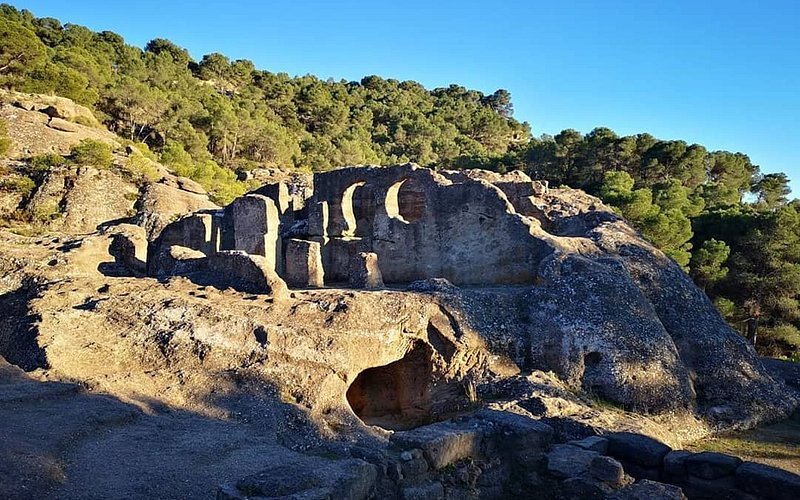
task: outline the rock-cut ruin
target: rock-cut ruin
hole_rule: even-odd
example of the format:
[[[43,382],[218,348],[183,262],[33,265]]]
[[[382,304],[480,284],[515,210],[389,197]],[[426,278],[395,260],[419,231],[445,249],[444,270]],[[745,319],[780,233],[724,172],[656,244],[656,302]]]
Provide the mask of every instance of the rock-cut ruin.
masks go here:
[[[270,184],[236,200],[224,210],[200,212],[169,227],[153,248],[149,273],[156,276],[174,272],[174,261],[168,257],[170,247],[178,245],[210,255],[239,250],[256,257],[291,286],[316,287],[326,284],[346,284],[358,287],[376,287],[381,283],[398,284],[433,278],[444,278],[457,285],[533,284],[538,263],[553,250],[538,235],[540,223],[535,218],[542,210],[536,206],[534,197],[547,193],[547,184],[532,181],[521,173],[500,177],[492,184],[487,173],[482,178],[472,178],[461,172],[437,172],[410,164],[385,168],[355,167],[314,174],[313,189],[292,190],[284,183]]]
[[[518,369],[552,371],[569,384],[627,407],[653,412],[692,407],[713,419],[732,422],[754,412],[762,416],[783,414],[796,403],[764,369],[750,344],[727,325],[707,298],[674,262],[641,238],[629,225],[597,199],[572,189],[552,189],[520,172],[501,174],[483,171],[438,171],[407,164],[388,167],[353,167],[313,174],[313,185],[297,182],[267,184],[218,210],[196,212],[169,224],[148,248],[147,273],[155,277],[184,275],[199,283],[285,297],[289,288],[331,287],[432,292],[449,316],[454,309],[471,316],[451,331],[470,326],[480,340],[464,349],[483,349],[508,358]],[[451,380],[437,382],[431,359],[440,361],[445,373],[459,342],[433,326],[427,341],[406,347],[407,356],[390,364],[365,366],[346,393],[352,409],[364,420],[394,418],[423,399],[426,416],[434,418],[429,387],[405,386],[379,394],[398,373],[423,385],[465,384],[468,370]],[[426,394],[402,404],[413,393]]]

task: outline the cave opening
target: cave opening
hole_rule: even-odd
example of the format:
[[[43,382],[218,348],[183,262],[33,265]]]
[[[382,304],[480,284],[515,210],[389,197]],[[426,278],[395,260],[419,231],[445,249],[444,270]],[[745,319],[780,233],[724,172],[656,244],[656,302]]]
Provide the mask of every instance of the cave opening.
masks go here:
[[[378,426],[390,430],[404,430],[431,422],[432,399],[431,395],[433,367],[432,360],[432,348],[423,342],[416,342],[403,358],[386,365],[367,369],[361,372],[347,390],[346,397],[353,411],[365,424]]]

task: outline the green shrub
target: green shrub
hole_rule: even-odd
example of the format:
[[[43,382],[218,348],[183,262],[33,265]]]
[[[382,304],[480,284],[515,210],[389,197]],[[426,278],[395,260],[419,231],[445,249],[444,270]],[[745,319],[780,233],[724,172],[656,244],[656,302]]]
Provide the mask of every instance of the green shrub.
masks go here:
[[[212,160],[196,161],[186,152],[181,144],[174,142],[168,142],[161,153],[161,161],[173,170],[176,175],[187,177],[199,183],[207,190],[212,201],[219,204],[226,204],[246,192],[247,186],[238,180],[236,174],[231,170],[220,166]]]
[[[793,325],[786,323],[782,323],[773,327],[765,329],[764,336],[782,343],[794,350],[800,350],[800,330]]]
[[[148,182],[156,182],[160,177],[156,162],[146,156],[137,150],[134,150],[128,157],[122,167],[122,171],[134,178],[141,181]]]
[[[43,173],[51,168],[65,163],[66,161],[64,157],[56,153],[46,153],[48,154],[38,155],[31,158],[29,164],[32,171],[38,173]]]
[[[72,121],[80,125],[93,128],[98,128],[97,123],[85,116],[79,115],[73,118]]]
[[[92,139],[85,139],[71,148],[72,161],[80,165],[87,165],[99,168],[106,169],[111,167],[114,159],[111,146],[104,142]]]
[[[59,217],[61,213],[59,205],[56,201],[50,201],[36,206],[33,211],[32,215],[38,222],[47,223]]]
[[[0,180],[0,190],[22,193],[25,196],[29,195],[36,187],[35,182],[27,176],[18,176]]]
[[[0,157],[3,157],[7,155],[11,147],[11,141],[7,135],[8,131],[6,122],[4,120],[0,120]]]

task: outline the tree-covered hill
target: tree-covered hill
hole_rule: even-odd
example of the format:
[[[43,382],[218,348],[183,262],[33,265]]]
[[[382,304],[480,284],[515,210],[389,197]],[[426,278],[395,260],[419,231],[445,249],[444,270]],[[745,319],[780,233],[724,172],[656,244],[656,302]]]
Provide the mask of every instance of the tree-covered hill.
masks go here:
[[[788,201],[788,178],[782,173],[762,175],[746,154],[712,150],[679,140],[662,140],[645,133],[621,137],[608,128],[597,128],[585,134],[569,129],[554,136],[532,136],[529,124],[514,120],[510,93],[501,89],[489,95],[457,85],[429,90],[418,83],[368,76],[357,82],[322,80],[311,75],[296,77],[257,69],[250,60],[231,60],[218,52],[194,61],[186,50],[165,39],[153,39],[143,48],[128,45],[118,34],[108,31],[94,32],[84,27],[34,15],[5,4],[0,7],[0,85],[17,91],[63,95],[91,108],[106,125],[124,139],[145,144],[166,164],[206,184],[234,183],[232,172],[262,166],[318,171],[353,164],[386,164],[409,161],[436,168],[522,169],[537,179],[584,189],[613,205],[654,243],[686,268],[736,328],[758,338],[758,346],[766,353],[800,357],[800,204]],[[222,201],[242,190],[210,187]]]

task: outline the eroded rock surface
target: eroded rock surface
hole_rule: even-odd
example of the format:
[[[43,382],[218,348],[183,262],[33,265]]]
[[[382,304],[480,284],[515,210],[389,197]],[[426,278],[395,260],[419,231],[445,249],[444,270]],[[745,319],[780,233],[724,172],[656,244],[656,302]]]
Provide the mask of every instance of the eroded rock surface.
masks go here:
[[[203,414],[287,428],[268,434],[284,449],[327,459],[293,458],[318,469],[288,490],[286,495],[417,498],[434,495],[493,497],[545,488],[554,495],[635,498],[658,491],[677,499],[683,493],[654,483],[629,485],[628,477],[659,480],[667,467],[725,471],[724,479],[735,487],[739,471],[723,459],[675,457],[667,446],[636,437],[641,429],[680,418],[694,426],[743,427],[785,416],[799,405],[796,392],[770,376],[745,340],[726,325],[705,296],[677,266],[595,198],[578,191],[550,189],[519,174],[503,175],[485,172],[439,173],[410,164],[386,168],[349,168],[315,175],[313,189],[293,192],[281,183],[265,186],[225,207],[202,209],[159,228],[157,223],[142,231],[105,232],[82,237],[30,239],[3,235],[0,264],[5,272],[0,308],[10,316],[0,327],[0,355],[27,370],[41,370],[55,379],[78,380],[98,391]],[[247,471],[238,482],[225,478],[220,498],[262,496],[291,469],[275,463],[265,472]],[[347,287],[360,255],[372,255],[384,282],[357,283],[370,291]],[[613,420],[591,408],[575,394],[604,399],[626,417]],[[629,431],[597,440],[575,440],[612,431]],[[274,418],[279,407],[288,420],[268,423],[263,410]],[[142,249],[146,244],[146,278],[140,278]],[[573,441],[550,450],[551,441]],[[128,276],[109,266],[130,267]]]

